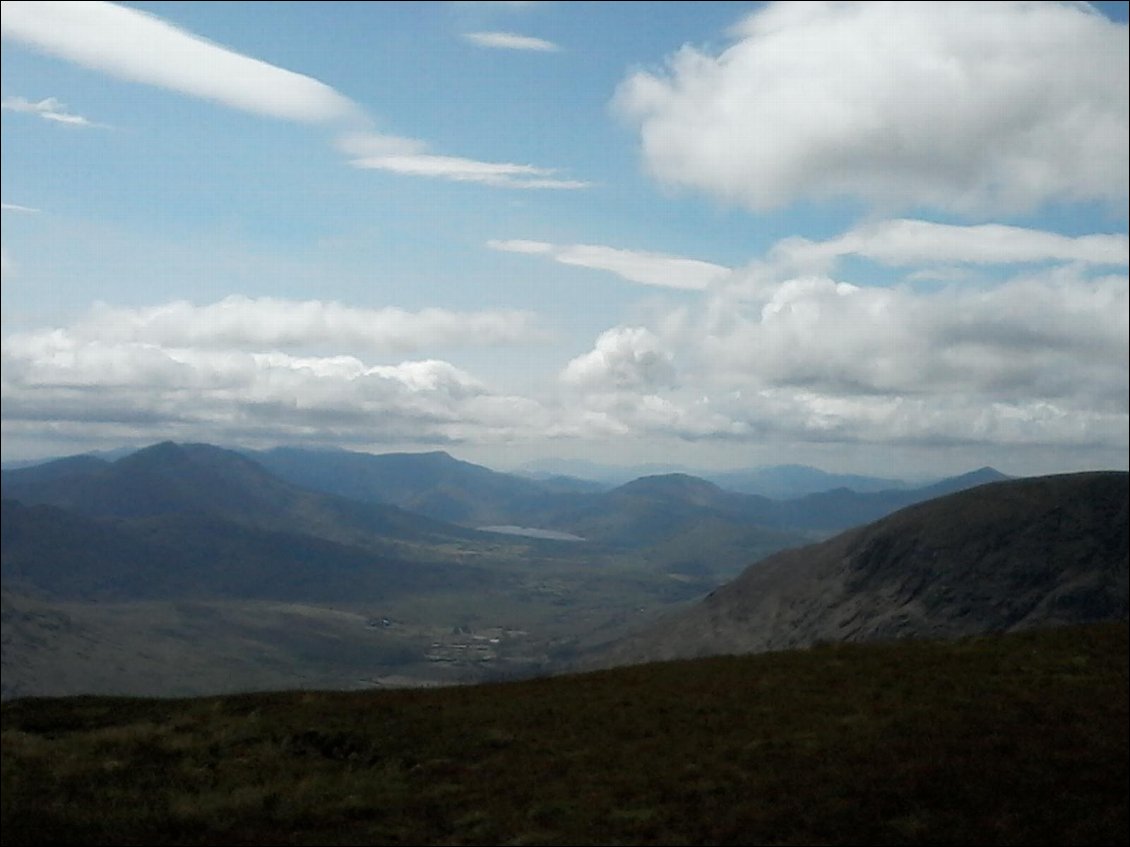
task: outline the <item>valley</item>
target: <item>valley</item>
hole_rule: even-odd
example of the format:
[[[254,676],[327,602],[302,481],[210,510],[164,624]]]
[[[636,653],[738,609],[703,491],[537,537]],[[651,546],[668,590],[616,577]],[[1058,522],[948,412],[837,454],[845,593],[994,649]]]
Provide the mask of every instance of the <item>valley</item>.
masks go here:
[[[921,487],[859,492],[840,489],[782,501],[735,492],[686,474],[650,475],[611,489],[506,475],[438,453],[377,455],[295,450],[244,454],[211,445],[163,443],[109,461],[81,455],[3,473],[3,698],[76,694],[178,696],[261,690],[432,687],[552,675],[602,663],[709,653],[720,624],[699,618],[744,581],[755,580],[762,608],[819,606],[840,595],[808,563],[820,561],[819,543],[838,543],[840,526],[915,503],[945,502],[947,493],[1016,485],[990,469]],[[736,616],[739,631],[768,625],[779,613],[767,611]],[[765,647],[804,643],[798,624],[781,624],[783,633]],[[1125,516],[1114,499],[1112,550],[1125,543]],[[1115,602],[1067,621],[1116,618],[1125,605]],[[1088,500],[1050,487],[1048,510]],[[964,632],[1005,625],[987,610]],[[1002,591],[967,575],[968,591]],[[720,649],[760,649],[742,636]],[[1111,554],[1104,546],[1086,554],[1096,562]],[[813,637],[840,638],[837,629]],[[1111,481],[1125,489],[1125,473]]]

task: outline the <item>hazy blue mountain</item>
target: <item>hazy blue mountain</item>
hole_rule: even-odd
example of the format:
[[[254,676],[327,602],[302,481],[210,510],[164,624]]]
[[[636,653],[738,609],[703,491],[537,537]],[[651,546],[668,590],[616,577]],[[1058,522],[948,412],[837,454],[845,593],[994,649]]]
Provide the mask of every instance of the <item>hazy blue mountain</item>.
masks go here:
[[[614,486],[608,483],[573,476],[542,471],[532,471],[515,475],[533,480],[552,493],[598,493],[608,490]]]
[[[628,547],[652,545],[699,526],[702,522],[808,533],[829,533],[866,523],[907,505],[953,491],[1006,477],[990,467],[922,487],[863,492],[841,488],[784,500],[730,490],[702,478],[682,473],[643,476],[605,491],[561,480],[539,480],[503,473],[456,459],[444,452],[373,454],[285,447],[246,455],[208,445],[179,445],[167,443],[140,450],[109,464],[84,455],[3,473],[4,495],[30,503],[48,503],[89,515],[127,517],[198,510],[262,527],[306,531],[334,540],[356,543],[361,532],[416,537],[451,535],[454,523],[466,528],[507,525],[579,535],[592,542]]]
[[[827,534],[872,521],[903,507],[953,491],[1006,478],[993,469],[986,468],[923,488],[863,493],[842,489],[784,501],[726,490],[706,480],[681,473],[642,477],[605,493],[546,501],[543,505],[525,516],[525,523],[581,535],[588,538],[626,546],[652,544],[685,531],[706,518],[747,527]]]
[[[30,504],[48,504],[89,517],[128,519],[187,514],[208,516],[261,529],[307,534],[341,543],[364,545],[390,539],[403,541],[465,538],[474,536],[470,531],[387,505],[356,501],[308,490],[279,479],[260,465],[238,453],[209,445],[163,443],[138,451],[98,469],[86,461],[77,465],[75,474],[45,473],[42,466],[3,472],[2,483],[4,497]]]
[[[98,473],[105,469],[109,463],[107,460],[87,454],[83,454],[42,462],[24,464],[17,468],[5,468],[3,472],[4,481],[13,480],[20,484],[33,484],[48,483],[63,479],[73,479]]]
[[[371,454],[346,451],[316,451],[300,448],[277,448],[253,454],[255,459],[274,474],[297,485],[361,501],[391,504],[435,519],[471,527],[504,523],[530,503],[562,490],[563,486],[502,473],[454,458],[445,452]]]
[[[674,613],[644,631],[610,648],[596,662],[608,664],[796,648],[824,641],[857,641],[909,637],[952,637],[1053,625],[1127,619],[1129,611],[1128,551],[1130,497],[1126,472],[1096,472],[1013,480],[982,485],[912,506],[816,545],[783,551],[747,568],[743,574],[688,610]]]
[[[869,493],[914,487],[902,480],[862,475],[829,473],[814,467],[803,465],[789,464],[749,469],[720,472],[702,472],[702,476],[723,488],[742,493],[755,494],[775,499],[792,499],[810,494],[844,488],[860,493]]]
[[[912,483],[904,480],[870,475],[831,473],[809,465],[791,464],[722,470],[710,470],[656,463],[627,466],[615,466],[581,460],[546,459],[528,463],[522,470],[523,475],[558,474],[596,481],[608,486],[621,485],[640,477],[682,474],[700,477],[731,491],[748,494],[755,494],[776,499],[789,499],[839,488],[848,488],[861,493],[907,488],[921,487],[922,483]]]
[[[300,601],[308,603],[374,601],[400,594],[458,590],[460,586],[481,585],[499,578],[482,569],[457,562],[421,561],[398,556],[395,547],[385,552],[339,544],[309,535],[251,527],[201,513],[168,514],[128,519],[93,518],[46,505],[29,506],[4,498],[0,534],[0,561],[5,590],[60,599],[104,600],[232,598]]]
[[[1005,480],[1009,478],[992,468],[986,468],[943,480],[921,488],[890,490],[862,493],[846,489],[838,489],[784,501],[777,501],[776,514],[781,525],[814,530],[832,531],[845,529],[873,521],[904,507],[940,496],[991,482]]]
[[[605,493],[560,497],[527,507],[523,523],[572,533],[591,540],[624,548],[657,545],[696,529],[706,521],[717,529],[726,526],[763,532],[782,528],[766,520],[751,505],[756,498],[725,491],[702,479],[684,473],[640,478]],[[766,508],[772,507],[771,501],[765,500]]]
[[[543,474],[563,476],[587,480],[603,485],[607,488],[621,485],[641,477],[680,473],[694,475],[699,472],[686,467],[667,463],[651,463],[631,465],[612,465],[581,459],[544,458],[526,463],[518,472],[524,476],[534,476]]]

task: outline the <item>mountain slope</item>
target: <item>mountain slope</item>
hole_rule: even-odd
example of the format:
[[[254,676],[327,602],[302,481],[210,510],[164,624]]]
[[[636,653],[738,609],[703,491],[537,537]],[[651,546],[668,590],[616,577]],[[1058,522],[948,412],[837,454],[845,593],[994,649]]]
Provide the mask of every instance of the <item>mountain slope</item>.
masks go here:
[[[821,476],[828,480],[857,481],[868,490],[835,489],[785,500],[739,492],[682,472],[643,476],[609,490],[598,491],[506,474],[456,459],[444,452],[371,454],[342,451],[317,451],[298,448],[278,448],[251,455],[272,473],[294,484],[366,502],[390,504],[439,520],[471,527],[505,524],[536,527],[575,534],[592,541],[630,547],[658,543],[709,518],[776,529],[831,532],[866,523],[905,506],[960,489],[1007,478],[989,467],[920,488],[893,487],[881,491],[876,478]],[[823,473],[809,468],[815,477]]]
[[[910,488],[908,484],[900,480],[852,474],[839,474],[829,473],[814,467],[802,465],[777,465],[761,468],[716,472],[704,472],[703,476],[723,488],[741,493],[754,494],[781,500],[798,498],[810,494],[844,488],[863,493]]]
[[[526,513],[517,518],[533,525],[573,533],[586,538],[625,547],[657,544],[689,531],[706,521],[722,522],[750,529],[790,531],[799,539],[802,533],[824,535],[870,522],[906,506],[951,492],[1007,477],[989,467],[922,488],[864,493],[841,489],[784,501],[726,490],[706,480],[680,473],[643,477],[604,493],[555,498],[529,504]]]
[[[253,454],[256,461],[281,478],[305,487],[365,502],[391,504],[435,519],[467,526],[479,526],[506,522],[532,500],[539,500],[554,492],[552,486],[459,460],[444,452],[371,454],[346,451],[316,451],[298,448],[278,448]]]
[[[834,646],[775,654],[658,664],[549,679],[415,691],[263,693],[233,697],[147,700],[116,698],[23,699],[1,705],[4,780],[0,816],[5,844],[422,845],[1120,845],[1128,842],[1128,638],[1124,623],[950,641]]]
[[[395,594],[447,591],[496,583],[500,578],[480,568],[456,561],[440,562],[402,558],[394,546],[384,552],[347,546],[309,535],[251,527],[203,514],[175,514],[125,520],[88,517],[45,505],[26,506],[18,501],[3,499],[0,529],[0,563],[5,589],[54,598],[100,600],[233,598],[315,602],[379,601]]]
[[[1072,474],[992,483],[922,503],[819,544],[778,553],[756,564],[696,605],[608,649],[591,663],[599,665],[800,647],[823,641],[860,641],[911,636],[948,637],[1070,623],[1128,618],[1128,474],[1121,472]]]
[[[38,467],[3,472],[3,496],[29,504],[47,504],[93,518],[137,519],[186,514],[208,516],[259,529],[306,534],[340,543],[366,545],[391,539],[406,541],[437,541],[474,537],[469,531],[387,505],[359,502],[304,489],[279,479],[257,463],[236,452],[204,444],[179,444],[165,442],[139,451],[99,468],[83,462],[74,473],[46,473]]]

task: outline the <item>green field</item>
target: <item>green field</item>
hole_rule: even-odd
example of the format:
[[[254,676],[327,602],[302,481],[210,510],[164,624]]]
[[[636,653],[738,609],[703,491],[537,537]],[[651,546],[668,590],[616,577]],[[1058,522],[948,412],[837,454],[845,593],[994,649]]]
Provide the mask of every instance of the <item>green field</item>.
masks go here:
[[[291,692],[175,700],[90,698],[20,699],[3,704],[2,820],[4,844],[1120,844],[1128,840],[1128,629],[1123,622],[957,641],[824,646],[802,651],[636,666],[594,673],[474,686],[367,692]]]

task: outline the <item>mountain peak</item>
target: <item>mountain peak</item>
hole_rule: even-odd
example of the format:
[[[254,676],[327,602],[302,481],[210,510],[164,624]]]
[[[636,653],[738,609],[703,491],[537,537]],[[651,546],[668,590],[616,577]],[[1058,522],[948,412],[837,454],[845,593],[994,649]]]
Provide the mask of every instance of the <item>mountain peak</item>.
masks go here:
[[[660,500],[674,501],[694,505],[707,506],[715,504],[729,496],[725,491],[713,483],[698,477],[682,473],[671,473],[641,477],[614,490],[614,494]]]

